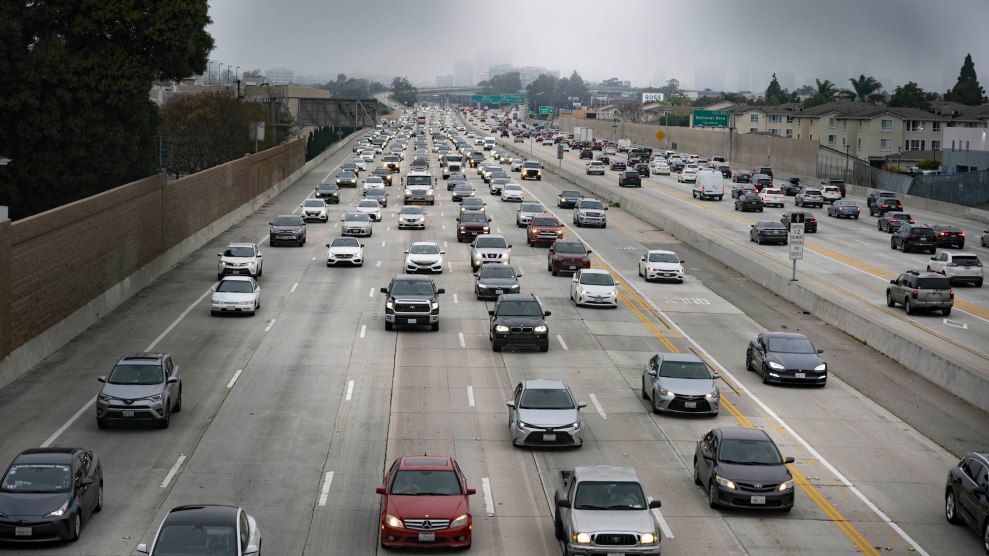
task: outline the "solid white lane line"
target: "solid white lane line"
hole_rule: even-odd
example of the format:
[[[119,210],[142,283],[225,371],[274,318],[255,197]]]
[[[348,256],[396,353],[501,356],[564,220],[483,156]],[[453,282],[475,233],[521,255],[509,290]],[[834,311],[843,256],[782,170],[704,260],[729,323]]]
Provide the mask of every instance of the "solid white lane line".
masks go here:
[[[459,294],[455,293],[453,295],[453,300],[456,305],[458,302],[458,295]]]
[[[490,481],[488,477],[484,477],[482,480],[482,486],[484,498],[485,505],[485,509],[489,517],[494,515],[494,506],[492,494],[491,492]]]
[[[290,293],[294,293],[296,290],[298,286],[298,283],[294,283],[290,291]]]
[[[557,335],[557,338],[563,350],[568,350],[568,346],[567,345],[564,341],[561,335]]]
[[[381,247],[385,247],[386,243],[386,241],[382,241]]]
[[[333,477],[334,472],[325,472],[324,482],[322,486],[318,504],[321,506],[325,506],[326,504]]]
[[[374,288],[371,288],[369,292],[369,298],[373,298],[374,294]]]
[[[448,245],[447,241],[444,241],[444,248],[448,247]]]
[[[473,388],[472,386],[468,386],[467,388],[467,392],[468,400],[469,407],[475,407],[475,401]]]
[[[459,335],[459,341],[462,348],[465,348],[465,340],[464,336],[462,332],[461,332],[457,334]]]
[[[243,371],[243,369],[240,369],[235,372],[233,376],[226,386],[228,389],[233,387],[236,382]]]
[[[49,446],[87,410],[96,402],[98,396],[94,396],[85,404],[71,417],[44,442],[40,445],[43,449]]]
[[[448,262],[448,268],[450,272],[453,272],[454,269],[453,268],[452,262]]]
[[[159,487],[166,488],[171,481],[177,473],[182,464],[186,458],[187,455],[181,454],[176,462],[172,467]]]
[[[348,380],[348,385],[346,395],[346,400],[351,402],[353,393],[354,387],[354,380],[350,380],[349,382]]]
[[[268,333],[275,323],[277,319],[272,319],[267,325],[265,329],[265,332]]]
[[[671,529],[669,525],[658,508],[656,508],[651,510],[652,515],[659,525],[663,535],[667,539],[675,539]]]
[[[382,263],[383,262],[379,260],[378,262],[377,260],[376,266],[379,267],[380,267]]]
[[[360,334],[360,338],[364,339],[366,331],[366,325],[362,325],[361,327]]]
[[[595,395],[592,393],[588,395],[592,403],[596,409],[603,419],[607,419],[606,415],[603,409]]]

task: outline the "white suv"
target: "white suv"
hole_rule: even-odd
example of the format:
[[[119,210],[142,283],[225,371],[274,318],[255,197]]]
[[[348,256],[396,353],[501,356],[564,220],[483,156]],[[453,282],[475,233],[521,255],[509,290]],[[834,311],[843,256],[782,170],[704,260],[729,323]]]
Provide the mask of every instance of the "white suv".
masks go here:
[[[256,278],[261,276],[263,271],[261,254],[256,243],[231,243],[218,255],[220,259],[218,263],[217,276],[218,281],[226,275],[248,275]]]
[[[927,266],[927,271],[939,273],[948,278],[951,284],[964,283],[969,283],[977,287],[981,287],[983,283],[983,265],[977,254],[969,252],[958,252],[943,251],[933,256]]]

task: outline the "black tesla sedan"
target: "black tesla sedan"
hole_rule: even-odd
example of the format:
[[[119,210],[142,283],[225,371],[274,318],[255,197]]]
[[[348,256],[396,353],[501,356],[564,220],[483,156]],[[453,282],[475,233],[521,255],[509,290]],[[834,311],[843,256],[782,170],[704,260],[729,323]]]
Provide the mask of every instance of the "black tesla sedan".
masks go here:
[[[748,369],[759,373],[766,384],[773,382],[811,384],[824,387],[828,378],[827,363],[818,355],[824,352],[816,348],[804,334],[780,332],[765,332],[750,342],[746,352],[746,365]]]
[[[772,509],[787,512],[792,509],[794,502],[794,482],[787,464],[793,463],[794,457],[782,457],[776,445],[765,431],[739,427],[713,428],[698,441],[693,459],[694,483],[705,488],[710,507],[722,507]]]
[[[101,511],[103,503],[103,472],[101,463],[96,454],[81,448],[69,448],[57,447],[28,449],[16,456],[4,474],[0,486],[0,541],[27,542],[56,541],[60,540],[75,541],[79,539],[82,523],[92,514]]]
[[[945,492],[945,515],[948,522],[954,524],[965,524],[982,535],[985,550],[989,554],[989,496],[986,491],[989,486],[989,452],[970,452],[949,471]]]

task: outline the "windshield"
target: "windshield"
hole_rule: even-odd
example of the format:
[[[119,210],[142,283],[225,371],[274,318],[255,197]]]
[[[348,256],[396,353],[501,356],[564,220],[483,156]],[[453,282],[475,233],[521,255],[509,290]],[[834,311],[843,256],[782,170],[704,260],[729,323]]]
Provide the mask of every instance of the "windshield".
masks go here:
[[[398,280],[393,283],[390,292],[393,296],[404,295],[433,295],[434,292],[432,282],[421,280],[411,281],[413,280]]]
[[[946,278],[918,278],[917,283],[917,289],[935,289],[946,290],[950,289],[950,281]]]
[[[0,491],[22,493],[52,493],[69,491],[72,484],[71,466],[67,464],[47,464],[38,463],[34,464],[13,464],[0,485]]]
[[[316,207],[320,208],[325,207],[325,203],[321,200],[317,199],[313,200],[312,199],[304,201],[304,207]]]
[[[324,184],[326,183],[318,185],[318,189],[321,191],[335,191],[339,188],[334,184]]]
[[[520,207],[520,212],[544,212],[544,208],[541,204],[537,204],[523,203]]]
[[[526,389],[519,404],[519,409],[552,409],[557,410],[574,409],[574,403],[568,391],[563,389]]]
[[[640,485],[635,482],[600,482],[584,481],[579,483],[575,496],[573,509],[578,510],[646,510],[645,498]]]
[[[362,213],[347,213],[344,217],[344,221],[358,221],[369,222],[369,215]]]
[[[458,183],[455,187],[455,191],[460,192],[470,192],[472,191],[472,187],[468,184],[464,183]]]
[[[374,184],[383,185],[383,182],[384,183],[382,178],[378,176],[370,176],[365,180],[365,184]]]
[[[446,496],[462,494],[460,483],[455,473],[449,470],[399,470],[396,474],[391,486],[390,494],[397,495],[418,496],[429,495]]]
[[[223,256],[228,257],[242,257],[249,258],[254,257],[255,253],[253,247],[229,247],[224,251]]]
[[[107,379],[107,384],[149,385],[162,383],[164,380],[164,373],[160,366],[154,365],[133,365],[121,364],[114,367]]]
[[[374,200],[362,200],[356,205],[360,208],[380,208],[380,204]]]
[[[502,316],[543,316],[543,311],[539,304],[533,301],[504,301],[499,306],[497,315]]]
[[[482,278],[514,278],[515,274],[512,267],[500,265],[483,265],[480,270],[479,276]]]
[[[400,210],[400,214],[406,214],[419,215],[423,214],[423,210],[421,207],[417,207],[407,206],[409,207],[404,207]]]
[[[273,225],[278,226],[301,226],[302,224],[301,218],[297,216],[279,216],[275,218]]]
[[[410,247],[409,254],[439,254],[440,250],[438,246],[434,244],[414,244]]]
[[[523,164],[523,168],[530,169],[538,169],[541,167],[540,163],[527,162]]]
[[[554,218],[546,217],[539,218],[534,218],[532,221],[533,225],[536,226],[554,227],[559,225],[558,221]]]
[[[780,353],[811,354],[816,353],[816,350],[808,339],[800,337],[770,337],[768,340],[768,348],[769,352]]]
[[[254,289],[250,282],[243,280],[222,280],[218,285],[216,289],[216,293],[253,293]]]
[[[352,172],[346,171],[347,172],[342,172],[337,175],[337,178],[342,179],[355,179],[356,175]]]
[[[658,376],[670,378],[687,379],[710,379],[711,377],[705,364],[701,362],[686,362],[664,361],[659,369]]]
[[[982,266],[981,262],[977,256],[957,256],[957,255],[953,257],[953,261],[956,265],[963,266]]]
[[[565,190],[560,193],[560,196],[566,198],[579,198],[580,194],[578,192],[574,191]]]
[[[156,540],[152,556],[210,556],[214,555],[233,556],[239,554],[236,530],[233,526],[212,524],[206,525],[166,524],[162,528]]]
[[[505,184],[503,189],[508,190],[517,191],[521,190],[521,186],[513,184]]]
[[[357,238],[335,238],[331,243],[330,247],[359,247],[359,243]]]
[[[587,285],[608,286],[613,286],[614,282],[610,274],[604,273],[591,272],[589,273],[581,273],[579,283]]]
[[[725,463],[765,465],[779,465],[783,463],[782,458],[774,444],[768,440],[744,439],[724,439],[719,450],[719,461]]]
[[[507,242],[503,238],[495,237],[489,237],[487,238],[479,238],[476,240],[475,247],[480,248],[507,248]]]
[[[675,254],[669,253],[650,253],[648,257],[648,262],[673,263],[677,263],[680,261]]]
[[[766,228],[780,229],[785,228],[781,222],[769,221],[760,221],[757,225],[757,227]]]
[[[365,193],[365,197],[383,197],[387,195],[384,189],[382,188],[373,187],[368,189]],[[366,206],[372,206],[371,204]]]
[[[585,254],[586,250],[582,244],[576,243],[557,242],[555,245],[557,253],[580,254]]]
[[[836,206],[845,206],[854,207],[855,203],[851,201],[837,201],[833,204]]]
[[[428,186],[432,184],[432,178],[429,176],[408,176],[405,183],[409,186],[423,185]]]
[[[585,201],[581,203],[580,208],[587,209],[594,209],[603,210],[604,206],[600,201]]]

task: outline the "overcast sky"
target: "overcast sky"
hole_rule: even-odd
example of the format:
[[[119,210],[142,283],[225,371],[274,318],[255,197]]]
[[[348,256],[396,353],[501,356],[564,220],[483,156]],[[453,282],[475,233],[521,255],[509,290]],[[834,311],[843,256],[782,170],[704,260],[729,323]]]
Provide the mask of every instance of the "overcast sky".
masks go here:
[[[642,87],[676,77],[684,88],[742,89],[765,90],[770,74],[776,71],[783,87],[794,88],[821,76],[848,87],[847,76],[863,73],[878,77],[889,91],[910,79],[942,93],[955,82],[965,54],[971,52],[983,86],[989,84],[989,0],[785,0],[624,0],[620,2],[573,0],[499,0],[495,2],[440,0],[209,0],[212,23],[208,30],[217,42],[211,60],[246,69],[290,68],[299,76],[372,75],[405,75],[415,83],[432,85],[437,75],[453,74],[454,61],[496,53],[496,62],[543,67],[568,75],[574,70],[593,82],[616,77]]]

